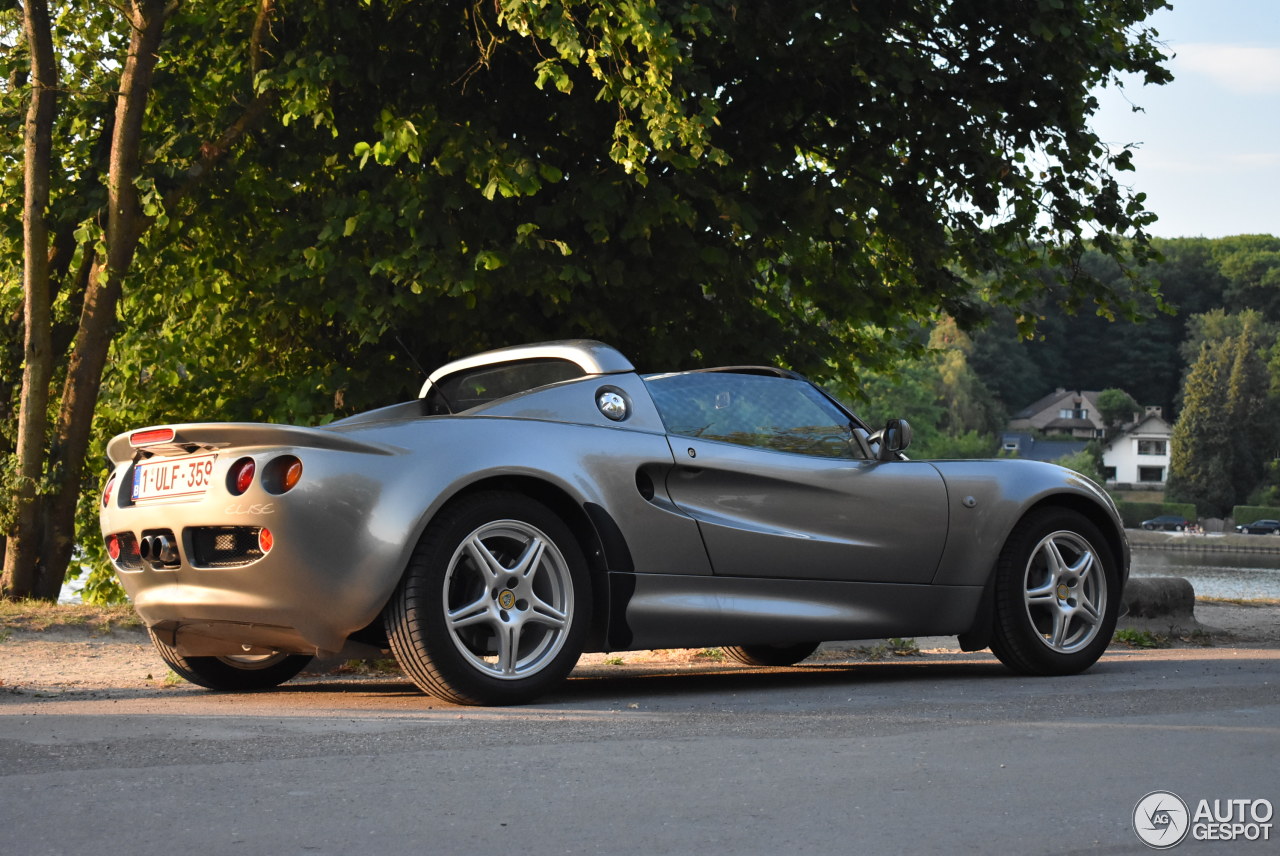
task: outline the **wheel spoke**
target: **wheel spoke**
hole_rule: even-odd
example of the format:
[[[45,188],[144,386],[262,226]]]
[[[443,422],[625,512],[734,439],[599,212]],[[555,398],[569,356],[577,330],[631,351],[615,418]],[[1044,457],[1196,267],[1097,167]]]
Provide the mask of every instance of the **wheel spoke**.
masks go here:
[[[1051,638],[1051,643],[1055,648],[1060,648],[1064,645],[1069,625],[1069,612],[1061,608],[1052,609],[1053,624]]]
[[[484,585],[488,588],[497,585],[503,574],[508,572],[495,555],[488,549],[478,535],[469,539],[465,545],[466,554],[472,559],[472,563],[483,578]]]
[[[522,625],[518,623],[503,623],[498,626],[497,639],[498,646],[496,670],[504,676],[514,676],[518,665],[519,641]]]
[[[1060,548],[1055,540],[1051,539],[1044,544],[1044,554],[1049,568],[1049,572],[1051,580],[1051,585],[1061,577],[1064,571],[1068,566],[1062,555]]]
[[[568,622],[568,615],[563,611],[546,602],[535,595],[532,595],[527,621],[537,622],[558,630],[566,627]]]
[[[1027,590],[1025,598],[1028,605],[1035,605],[1051,603],[1056,601],[1056,581],[1052,579],[1044,585],[1034,587]]]
[[[447,620],[451,628],[457,629],[483,623],[495,623],[497,619],[493,612],[492,601],[487,591],[473,602],[447,613]]]
[[[1099,624],[1102,618],[1101,613],[1090,597],[1082,589],[1078,599],[1077,614],[1090,625],[1095,625]]]
[[[1095,565],[1095,558],[1093,553],[1086,551],[1079,558],[1069,569],[1077,578],[1082,585],[1092,575]]]
[[[540,567],[543,556],[546,550],[546,542],[541,538],[535,536],[531,538],[510,572],[524,580],[531,580]]]

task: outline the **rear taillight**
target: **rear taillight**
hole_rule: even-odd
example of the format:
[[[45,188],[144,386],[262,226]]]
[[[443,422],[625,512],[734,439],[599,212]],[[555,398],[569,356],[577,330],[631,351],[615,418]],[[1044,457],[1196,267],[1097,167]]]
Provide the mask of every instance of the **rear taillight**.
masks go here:
[[[116,480],[116,476],[114,473],[108,480],[104,488],[101,499],[102,508],[108,507],[111,495]]]
[[[105,540],[108,554],[112,561],[117,561],[121,554],[121,546],[120,539],[115,535],[108,535]]]
[[[301,478],[303,470],[302,462],[294,455],[283,455],[273,459],[264,466],[262,477],[263,486],[268,492],[278,495],[288,492],[296,486]]]
[[[272,548],[274,539],[271,532],[268,528],[262,527],[259,532],[258,537],[259,548],[264,555],[270,552]]]
[[[299,481],[301,477],[303,468],[300,459],[289,457],[287,466],[284,472],[283,487],[284,491],[291,490]]]
[[[234,495],[242,495],[252,484],[256,468],[253,458],[241,458],[230,466],[227,480],[228,490]]]

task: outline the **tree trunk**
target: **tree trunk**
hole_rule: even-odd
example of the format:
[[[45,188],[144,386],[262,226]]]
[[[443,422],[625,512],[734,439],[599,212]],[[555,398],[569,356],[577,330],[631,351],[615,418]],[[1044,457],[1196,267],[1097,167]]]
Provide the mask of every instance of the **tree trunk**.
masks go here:
[[[49,571],[37,581],[38,597],[56,597],[74,546],[76,508],[102,375],[116,320],[116,307],[146,221],[141,212],[135,180],[139,172],[143,122],[168,9],[166,0],[134,0],[129,9],[132,36],[129,53],[121,74],[108,174],[108,204],[105,235],[106,257],[96,259],[89,276],[80,321],[68,367],[57,424],[49,450],[55,488],[44,508],[43,566]]]
[[[47,0],[29,0],[24,5],[24,27],[31,57],[31,98],[24,129],[24,196],[23,219],[24,245],[24,361],[18,425],[16,486],[10,496],[14,517],[5,543],[4,570],[0,590],[6,598],[35,595],[42,570],[41,506],[45,443],[48,430],[49,384],[53,363],[51,348],[51,291],[49,275],[49,229],[46,217],[50,197],[52,129],[57,109],[58,71],[54,56]]]

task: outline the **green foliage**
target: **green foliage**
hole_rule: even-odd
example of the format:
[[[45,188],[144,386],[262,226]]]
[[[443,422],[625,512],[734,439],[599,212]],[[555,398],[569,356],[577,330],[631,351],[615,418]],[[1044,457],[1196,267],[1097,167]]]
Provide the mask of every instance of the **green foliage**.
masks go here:
[[[1261,519],[1280,519],[1280,507],[1274,506],[1264,506],[1238,505],[1231,510],[1231,516],[1234,520],[1236,525],[1246,525]]]
[[[1275,456],[1278,441],[1273,428],[1278,403],[1268,395],[1270,380],[1264,359],[1274,343],[1274,335],[1256,312],[1249,311],[1233,317],[1217,312],[1204,317],[1203,329],[1211,333],[1200,345],[1200,354],[1189,372],[1183,392],[1183,407],[1171,437],[1171,460],[1167,491],[1170,498],[1194,503],[1202,516],[1225,517],[1238,500],[1247,497],[1264,476],[1264,463]]]
[[[1145,649],[1168,648],[1171,644],[1168,637],[1160,634],[1155,634],[1150,631],[1124,628],[1116,630],[1113,636],[1113,641],[1128,645],[1129,647]]]
[[[1194,522],[1198,517],[1196,507],[1193,503],[1165,502],[1139,502],[1120,500],[1116,500],[1115,503],[1125,528],[1139,528],[1142,521],[1165,515],[1177,515]]]
[[[1120,426],[1133,420],[1135,414],[1141,413],[1142,409],[1130,394],[1120,389],[1112,388],[1101,390],[1097,398],[1099,414],[1107,428],[1109,434],[1117,430]]]
[[[1101,451],[1099,446],[1095,443],[1091,443],[1086,449],[1060,458],[1055,463],[1079,473],[1100,485],[1105,482],[1102,472]]]
[[[1027,333],[1048,285],[1054,302],[1129,318],[1154,299],[1132,268],[1151,259],[1148,211],[1115,177],[1132,168],[1130,150],[1110,150],[1088,127],[1097,89],[1132,73],[1153,84],[1169,80],[1154,32],[1141,25],[1159,0],[826,5],[577,0],[455,5],[386,0],[294,4],[259,29],[254,4],[213,0],[179,5],[169,19],[149,107],[138,177],[146,226],[125,290],[94,427],[96,463],[104,437],[139,423],[208,418],[315,422],[412,395],[420,381],[396,338],[426,364],[512,342],[578,336],[610,340],[643,366],[670,368],[774,360],[822,378],[888,368],[943,311],[969,327],[983,302],[1014,307],[1009,323]],[[80,314],[74,273],[101,242],[105,155],[129,28],[110,3],[62,9],[54,34],[64,71],[50,218],[55,235],[56,343],[62,352]],[[10,135],[0,162],[5,201],[19,198],[23,52],[15,48],[0,58],[0,122]],[[957,437],[989,431],[995,412],[959,367],[946,365],[943,431]],[[0,301],[10,310],[22,258],[18,217],[0,224]],[[0,367],[11,366],[20,330],[5,326]],[[5,44],[20,45],[14,8],[0,12]],[[3,372],[0,406],[14,399],[13,373]],[[93,541],[91,502],[84,503],[80,533]],[[1084,265],[1088,237],[1107,267]],[[102,473],[91,466],[84,487],[96,488]]]
[[[997,444],[996,434],[1004,420],[1003,410],[990,391],[967,363],[973,346],[968,336],[958,329],[953,319],[944,318],[931,331],[927,348],[919,357],[902,359],[889,372],[861,372],[855,378],[831,384],[837,392],[860,402],[859,412],[864,421],[875,430],[891,418],[906,418],[912,425],[914,437],[909,453],[914,458],[979,458],[995,456]]]
[[[1239,257],[1260,246],[1268,246],[1278,240],[1269,236],[1240,236],[1216,239],[1188,238],[1153,240],[1152,245],[1162,256],[1143,270],[1140,279],[1161,289],[1159,303],[1136,288],[1133,295],[1146,317],[1135,322],[1121,318],[1113,322],[1090,312],[1067,313],[1055,304],[1059,287],[1046,282],[1043,295],[1032,299],[1024,311],[1040,316],[1038,336],[1020,341],[1011,311],[997,309],[987,327],[974,333],[975,350],[971,364],[996,395],[1014,411],[1055,388],[1094,389],[1120,388],[1133,395],[1139,405],[1159,405],[1170,418],[1175,413],[1178,391],[1188,366],[1198,358],[1204,321],[1196,317],[1227,305],[1234,313],[1248,308],[1261,311],[1266,321],[1274,321],[1265,288],[1247,288],[1235,277],[1244,276],[1250,267]],[[1123,277],[1113,263],[1097,254],[1086,253],[1080,264],[1094,275],[1118,285]],[[1256,281],[1279,274],[1254,273]]]
[[[871,646],[865,646],[853,649],[857,653],[869,660],[876,661],[883,660],[891,656],[920,656],[924,653],[919,649],[915,638],[906,638],[892,637]]]

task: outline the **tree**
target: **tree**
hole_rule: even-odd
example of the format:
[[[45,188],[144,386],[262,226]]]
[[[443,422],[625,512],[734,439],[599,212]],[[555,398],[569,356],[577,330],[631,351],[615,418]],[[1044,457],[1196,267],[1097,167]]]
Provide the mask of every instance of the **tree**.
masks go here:
[[[73,546],[74,518],[99,389],[116,318],[116,307],[142,237],[158,218],[161,202],[141,171],[147,106],[166,22],[177,10],[168,0],[133,0],[120,10],[119,33],[111,29],[111,12],[70,13],[58,21],[64,52],[55,58],[52,21],[45,0],[28,0],[22,11],[29,66],[29,104],[24,131],[23,287],[25,344],[13,483],[8,486],[13,520],[7,522],[2,593],[53,599],[61,585]],[[51,147],[56,129],[90,152],[74,164],[59,160]],[[78,309],[79,323],[56,326],[53,311],[59,297]],[[81,87],[71,109],[58,112],[55,93]],[[51,383],[61,384],[55,418],[50,422]],[[55,340],[65,338],[65,362],[57,363]],[[112,68],[109,81],[102,78],[99,60]],[[77,216],[87,206],[94,212],[88,221]],[[63,68],[75,73],[69,83],[60,75]],[[66,185],[54,194],[60,179]]]
[[[1131,395],[1121,389],[1113,388],[1101,390],[1097,398],[1099,414],[1103,421],[1108,437],[1114,436],[1122,426],[1135,420],[1141,412],[1141,408]]]
[[[1270,384],[1265,359],[1275,342],[1274,335],[1269,336],[1257,313],[1245,313],[1231,321],[1217,318],[1218,329],[1233,330],[1224,338],[1206,338],[1184,384],[1182,409],[1171,436],[1171,461],[1167,492],[1174,501],[1194,502],[1202,516],[1227,516],[1233,506],[1246,498],[1263,479],[1266,464],[1278,450],[1273,428],[1277,402],[1268,393]]]
[[[410,390],[415,379],[393,343],[397,336],[426,362],[518,339],[586,335],[612,340],[642,363],[673,367],[771,357],[818,375],[892,362],[903,330],[929,324],[941,309],[968,325],[982,300],[1020,306],[1039,290],[1025,272],[1049,262],[1065,303],[1128,316],[1138,307],[1131,285],[1101,280],[1078,264],[1087,244],[1128,266],[1149,259],[1148,214],[1114,174],[1131,168],[1129,150],[1110,151],[1088,127],[1096,88],[1132,71],[1155,84],[1169,79],[1153,32],[1140,26],[1158,0],[1086,0],[1073,4],[917,2],[903,4],[681,3],[581,0],[549,5],[520,0],[458,6],[393,0],[296,4],[214,2],[176,6],[132,0],[125,20],[96,7],[66,11],[51,35],[65,78],[52,136],[67,146],[53,170],[50,210],[61,230],[52,241],[54,306],[84,319],[67,332],[54,321],[50,386],[62,403],[53,428],[26,479],[9,492],[25,521],[9,529],[5,592],[50,594],[70,553],[69,516],[80,486],[90,427],[99,435],[126,418],[164,417],[197,400],[227,417],[269,415],[311,422]],[[36,378],[23,394],[31,425],[41,422]],[[9,102],[33,94],[27,79],[6,89]],[[110,347],[119,306],[132,321]],[[107,418],[89,419],[101,382]],[[11,65],[22,77],[37,39]],[[977,296],[965,277],[985,275]]]
[[[953,319],[943,318],[929,334],[928,349],[920,358],[901,361],[886,372],[859,374],[855,383],[847,382],[834,386],[838,392],[862,403],[860,417],[873,429],[883,425],[887,419],[905,417],[912,424],[914,436],[911,455],[921,458],[976,458],[994,456],[997,444],[995,434],[1004,423],[1004,414],[991,393],[968,364],[967,359],[973,348],[968,336],[959,330]]]

